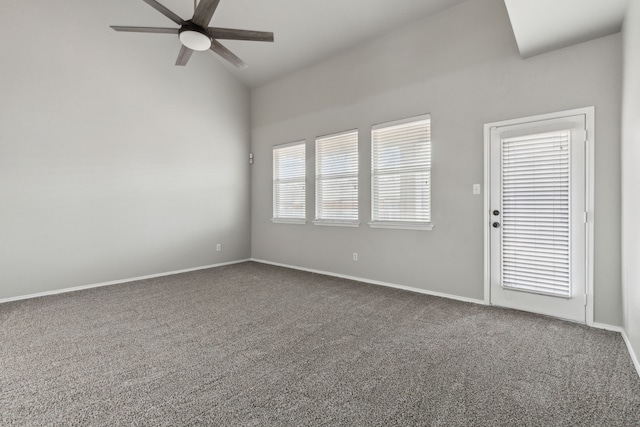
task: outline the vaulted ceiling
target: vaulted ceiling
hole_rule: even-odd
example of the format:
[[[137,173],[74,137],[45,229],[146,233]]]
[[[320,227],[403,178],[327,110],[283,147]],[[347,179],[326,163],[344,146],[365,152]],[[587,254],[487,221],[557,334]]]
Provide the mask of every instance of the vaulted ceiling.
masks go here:
[[[519,49],[522,57],[525,58],[619,32],[630,0],[505,0],[506,5]]]
[[[210,25],[219,27],[269,31],[275,32],[275,43],[233,41],[221,42],[249,65],[246,70],[237,70],[225,63],[226,67],[248,86],[255,87],[291,72],[306,67],[363,43],[370,39],[395,30],[459,4],[465,0],[325,0],[319,1],[297,0],[221,0]],[[174,23],[140,0],[115,0],[121,6],[111,14],[111,25],[162,26],[177,27]],[[175,35],[113,33],[113,37],[129,37],[132,49],[136,49],[136,39],[154,37],[158,44],[165,44],[171,51],[167,58],[167,64],[172,66],[180,46],[178,39]],[[191,18],[194,10],[193,0],[158,0],[165,6],[184,19]]]
[[[248,64],[249,69],[239,70],[209,52],[197,52],[201,59],[193,60],[186,66],[202,66],[209,61],[218,61],[248,87],[254,88],[353,48],[374,38],[379,37],[463,3],[466,0],[267,0],[221,0],[210,26],[255,30],[275,32],[275,43],[236,41],[222,41],[225,45]],[[504,0],[522,56],[527,57],[619,31],[629,0]],[[105,49],[109,43],[116,49],[126,49],[128,59],[133,56],[164,55],[167,67],[173,67],[181,45],[176,35],[166,34],[117,33],[109,29],[109,25],[177,27],[177,25],[141,0],[103,0],[89,4],[83,0],[65,0],[65,7],[56,7],[61,17],[53,17],[56,32],[51,34],[53,44],[57,33],[61,40],[94,37],[95,49]],[[3,16],[44,16],[46,8],[38,7],[34,3],[16,2],[0,2],[0,23]],[[158,0],[165,6],[187,20],[193,15],[194,0]],[[37,28],[52,24],[44,21],[33,23]],[[48,49],[62,49],[51,44]],[[21,39],[14,39],[10,43],[20,43]],[[446,44],[446,39],[435,41]],[[28,42],[24,48],[32,48]]]
[[[306,67],[385,34],[453,7],[466,0],[333,0],[313,1],[291,0],[222,0],[211,22],[211,26],[268,31],[275,32],[275,43],[224,41],[222,43],[250,65],[247,70],[237,70],[225,62],[224,65],[249,87],[256,87],[289,73]],[[506,5],[520,51],[524,58],[620,31],[622,20],[629,0],[505,0]],[[111,15],[113,25],[174,26],[176,25],[140,0],[113,0],[118,6]],[[177,55],[180,45],[177,37],[170,35],[113,34],[114,37],[128,37],[133,50],[141,37],[154,37]],[[161,3],[186,20],[193,14],[194,0],[160,0]],[[175,58],[167,57],[167,64],[172,64]]]

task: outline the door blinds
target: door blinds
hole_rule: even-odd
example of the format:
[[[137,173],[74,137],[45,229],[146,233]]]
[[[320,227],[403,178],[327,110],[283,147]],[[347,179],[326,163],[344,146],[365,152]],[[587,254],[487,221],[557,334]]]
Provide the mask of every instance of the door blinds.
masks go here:
[[[358,130],[323,137],[316,139],[316,222],[358,222]]]
[[[305,143],[303,142],[274,147],[273,152],[273,215],[274,219],[298,219],[303,220],[305,216]]]
[[[570,235],[570,167],[569,156],[571,132],[569,130],[501,139],[502,158],[502,287],[570,298],[570,253],[569,249]]]
[[[430,116],[426,115],[396,123],[373,126],[372,134],[372,223],[391,222],[395,223],[428,224],[430,220],[430,179],[431,157]]]

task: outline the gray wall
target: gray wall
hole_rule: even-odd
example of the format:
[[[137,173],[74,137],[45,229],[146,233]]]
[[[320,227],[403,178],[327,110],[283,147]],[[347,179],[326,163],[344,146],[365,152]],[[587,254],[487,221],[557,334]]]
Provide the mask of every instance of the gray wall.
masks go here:
[[[252,91],[252,150],[257,158],[252,170],[252,256],[258,259],[387,282],[476,299],[483,299],[483,196],[472,196],[472,184],[483,182],[483,123],[596,105],[596,234],[595,321],[613,325],[621,325],[620,232],[620,149],[621,35],[614,35],[522,61],[519,55],[502,0],[474,0],[278,81]],[[306,138],[308,158],[307,214],[310,221],[314,216],[313,156],[315,136],[355,128],[360,128],[360,217],[362,224],[359,228],[317,227],[310,223],[303,225],[272,224],[271,153],[273,145]],[[366,224],[370,219],[370,125],[431,112],[433,147],[432,198],[434,231],[417,231],[370,229]],[[359,252],[359,262],[352,261],[352,252]]]
[[[640,356],[640,224],[638,220],[640,209],[640,146],[640,2],[632,1],[623,27],[624,47],[624,94],[623,98],[622,179],[623,186],[622,195],[622,210],[623,222],[622,226],[623,246],[623,282],[625,317],[625,330],[636,356]]]
[[[123,2],[3,0],[0,5],[0,54],[3,64],[0,70],[0,299],[237,260],[250,257],[250,172],[247,160],[249,149],[249,92],[230,75],[211,54],[194,54],[188,67],[173,67],[180,43],[174,36],[115,33],[107,25],[133,22],[123,14]],[[222,243],[223,251],[216,252],[216,243]],[[29,27],[28,22],[49,24]],[[151,15],[157,13],[143,4]]]

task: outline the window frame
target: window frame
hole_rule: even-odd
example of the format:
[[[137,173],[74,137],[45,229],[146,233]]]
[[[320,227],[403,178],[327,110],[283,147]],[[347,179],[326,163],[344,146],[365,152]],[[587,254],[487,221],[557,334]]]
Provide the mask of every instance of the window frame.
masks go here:
[[[307,224],[307,204],[306,189],[307,191],[306,175],[307,171],[306,164],[307,159],[306,154],[306,140],[301,140],[288,143],[275,145],[274,144],[272,151],[272,217],[271,221],[274,223],[287,224]],[[284,217],[278,216],[278,209],[279,205],[277,198],[278,193],[276,188],[279,183],[280,179],[276,177],[276,154],[277,150],[294,147],[302,146],[304,152],[302,165],[303,167],[303,173],[301,177],[298,176],[297,179],[291,179],[286,182],[293,183],[303,183],[304,217]]]
[[[360,160],[359,151],[360,133],[358,128],[315,137],[314,151],[315,155],[314,161],[315,167],[315,214],[313,224],[320,226],[360,227],[360,207],[359,203],[360,191],[359,175],[360,169]],[[319,161],[320,157],[318,154],[319,141],[343,136],[355,133],[355,144],[356,166],[355,172],[349,172],[342,174],[336,174],[343,178],[355,178],[356,186],[356,196],[355,200],[357,213],[355,219],[323,218],[319,218],[320,209],[319,190],[319,182],[323,180],[319,173]],[[332,179],[338,179],[335,175]]]
[[[401,229],[410,230],[420,230],[429,231],[434,228],[432,220],[432,190],[432,180],[431,176],[432,168],[432,160],[431,115],[427,113],[398,120],[377,124],[371,127],[371,221],[368,225],[372,228]],[[375,220],[376,216],[376,193],[375,189],[376,177],[381,175],[376,168],[374,152],[376,150],[374,134],[376,130],[394,127],[415,122],[419,122],[427,120],[427,128],[429,136],[427,140],[428,148],[428,164],[424,169],[428,177],[428,184],[427,193],[428,203],[429,221],[425,222],[413,221],[391,220]]]

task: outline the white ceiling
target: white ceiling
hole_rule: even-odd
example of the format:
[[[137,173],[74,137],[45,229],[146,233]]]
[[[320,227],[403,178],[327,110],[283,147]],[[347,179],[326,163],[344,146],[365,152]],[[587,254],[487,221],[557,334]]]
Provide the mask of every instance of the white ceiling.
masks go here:
[[[211,22],[211,26],[275,32],[275,43],[236,41],[221,42],[249,65],[247,70],[237,70],[225,62],[225,66],[249,87],[256,87],[289,73],[306,67],[363,43],[370,39],[393,31],[461,3],[466,0],[323,0],[319,1],[287,0],[222,0]],[[178,27],[174,23],[140,0],[119,0],[120,7],[117,13],[111,14],[111,25],[155,26]],[[189,19],[193,14],[193,0],[158,0],[164,5],[184,19]],[[156,37],[161,44],[174,35],[119,33],[117,37],[130,37],[133,49],[138,37]],[[173,64],[177,56],[177,45],[171,42],[172,55],[166,59],[168,64]],[[193,55],[214,55],[208,52],[202,53],[197,52]]]
[[[630,0],[505,0],[506,5],[519,49],[522,57],[526,58],[546,52],[619,32]]]
[[[209,55],[212,61],[218,60],[241,81],[249,87],[254,88],[353,48],[370,40],[424,19],[464,2],[465,0],[264,0],[222,0],[211,22],[211,26],[275,32],[275,43],[237,41],[221,42],[248,64],[248,69],[238,70],[210,52],[197,52],[193,55]],[[629,0],[504,0],[521,54],[524,58],[617,32],[620,28]],[[163,26],[176,28],[178,26],[141,0],[110,0],[109,25]],[[150,43],[149,38],[157,39],[158,46],[167,46],[167,65],[173,66],[180,44],[175,35],[155,34],[113,33],[113,37],[128,38],[131,49],[144,48],[141,38]],[[185,20],[193,15],[193,0],[158,0]]]

